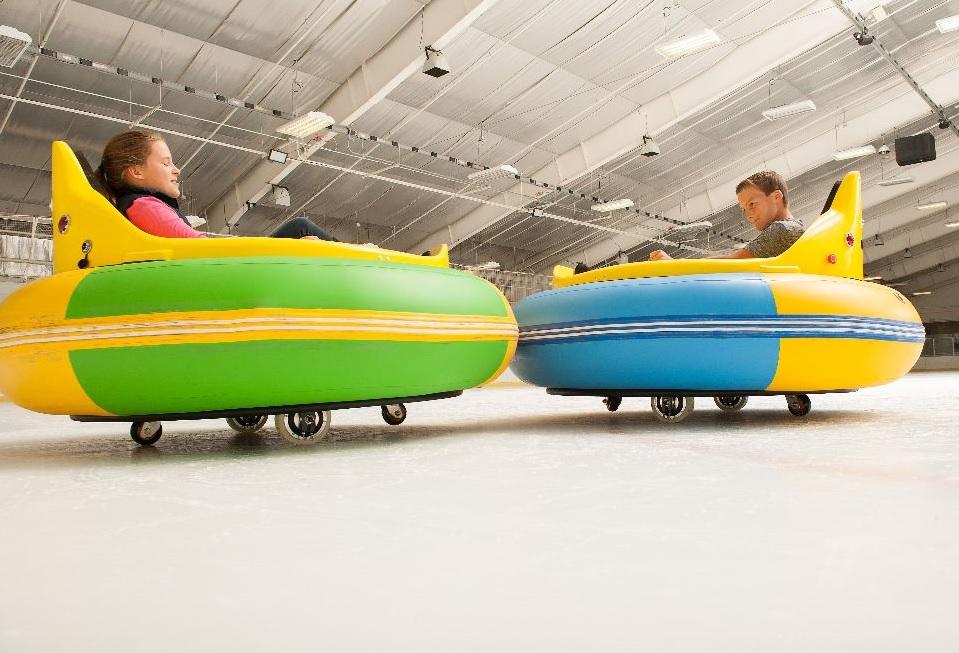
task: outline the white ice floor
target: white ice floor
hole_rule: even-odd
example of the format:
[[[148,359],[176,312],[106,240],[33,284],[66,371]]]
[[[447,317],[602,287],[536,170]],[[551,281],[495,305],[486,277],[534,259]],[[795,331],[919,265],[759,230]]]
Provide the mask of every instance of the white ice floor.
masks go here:
[[[168,423],[157,447],[141,448],[128,439],[125,425],[78,424],[0,404],[0,651],[527,651],[815,651],[953,651],[959,639],[959,373],[922,373],[880,389],[813,398],[813,412],[802,421],[789,416],[780,397],[752,399],[742,414],[722,414],[707,400],[681,425],[656,423],[645,399],[627,399],[618,413],[607,413],[597,399],[548,397],[542,390],[516,387],[474,390],[457,399],[409,405],[409,419],[401,427],[387,427],[374,408],[334,412],[334,441],[307,448],[285,445],[271,429],[262,436],[236,437],[220,422]]]

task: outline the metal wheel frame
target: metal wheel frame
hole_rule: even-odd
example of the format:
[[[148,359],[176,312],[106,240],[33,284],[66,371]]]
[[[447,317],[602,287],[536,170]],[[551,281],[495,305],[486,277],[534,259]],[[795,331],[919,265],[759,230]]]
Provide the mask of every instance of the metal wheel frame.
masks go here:
[[[713,397],[715,405],[721,410],[727,412],[733,412],[741,410],[748,403],[748,396],[744,395],[717,395]],[[733,398],[735,401],[728,403],[724,403],[724,400],[728,400]]]
[[[609,412],[614,412],[618,410],[621,405],[623,397],[616,395],[612,395],[604,398],[603,403],[606,407]]]
[[[330,432],[331,418],[331,411],[303,411],[286,414],[282,413],[276,415],[274,420],[276,429],[281,438],[290,443],[298,446],[314,444],[326,438]]]
[[[677,423],[686,419],[694,411],[694,397],[690,396],[676,395],[657,395],[650,398],[651,407],[656,418],[660,421],[667,423]]]
[[[407,409],[403,403],[399,403],[395,404],[386,404],[381,407],[381,414],[385,422],[390,425],[395,426],[402,424],[405,420],[407,416]]]
[[[808,395],[804,394],[791,394],[786,395],[787,407],[790,413],[797,417],[803,417],[809,414],[811,410],[811,401]]]
[[[258,432],[265,426],[268,419],[268,415],[248,415],[246,416],[228,417],[225,421],[229,427],[238,433],[243,434],[253,434]]]
[[[138,444],[142,446],[151,446],[157,442],[162,435],[162,423],[157,421],[136,421],[131,424],[130,431],[131,438]]]

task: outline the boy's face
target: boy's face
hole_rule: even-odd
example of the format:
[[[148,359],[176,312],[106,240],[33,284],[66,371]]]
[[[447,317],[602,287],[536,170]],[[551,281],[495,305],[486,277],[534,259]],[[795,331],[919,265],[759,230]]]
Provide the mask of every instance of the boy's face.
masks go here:
[[[784,208],[783,195],[780,190],[775,190],[768,195],[755,186],[747,186],[737,194],[737,198],[746,220],[758,231],[764,230],[781,212]]]

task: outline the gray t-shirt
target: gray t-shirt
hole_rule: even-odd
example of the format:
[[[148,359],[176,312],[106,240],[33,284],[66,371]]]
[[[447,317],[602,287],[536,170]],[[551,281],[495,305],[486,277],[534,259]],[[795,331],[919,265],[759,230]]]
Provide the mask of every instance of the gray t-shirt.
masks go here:
[[[771,223],[755,238],[745,246],[753,256],[759,258],[768,258],[777,256],[783,253],[797,241],[804,232],[804,226],[800,221],[794,218],[778,220]]]

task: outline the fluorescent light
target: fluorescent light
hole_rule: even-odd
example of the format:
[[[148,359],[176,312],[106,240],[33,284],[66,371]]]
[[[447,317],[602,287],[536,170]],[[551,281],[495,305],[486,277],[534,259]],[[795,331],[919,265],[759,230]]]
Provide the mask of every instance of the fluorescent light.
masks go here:
[[[910,176],[898,176],[887,179],[879,180],[878,185],[886,187],[904,184],[912,183],[916,182],[914,178]]]
[[[678,58],[696,51],[704,49],[714,44],[721,42],[721,38],[712,30],[705,30],[704,32],[668,43],[656,46],[655,50],[661,55],[668,58]]]
[[[307,138],[312,136],[324,129],[335,124],[335,120],[330,116],[322,112],[316,111],[312,111],[304,115],[294,119],[277,128],[276,131],[296,138]]]
[[[32,38],[27,34],[7,25],[2,25],[0,28],[0,66],[11,67],[17,62],[32,42]]]
[[[683,230],[687,230],[705,228],[707,229],[712,227],[713,223],[709,221],[699,221],[676,226],[672,231]]]
[[[948,206],[948,202],[944,201],[930,201],[932,202],[917,203],[915,208],[918,210],[936,210],[945,208]]]
[[[285,207],[291,206],[291,196],[288,188],[281,186],[273,186],[273,202],[276,206]]]
[[[947,228],[955,228],[959,227],[959,222],[950,222],[943,225]]]
[[[509,164],[502,165],[471,173],[466,177],[471,181],[489,180],[497,178],[514,176],[519,174],[517,169]]]
[[[864,277],[864,281],[881,281],[883,277],[881,276],[871,276],[867,277]]]
[[[811,100],[806,100],[799,102],[775,107],[762,111],[762,115],[767,119],[771,121],[786,118],[816,110],[816,104]]]
[[[500,268],[500,263],[493,261],[482,263],[471,266],[465,266],[465,269],[472,271],[483,270],[496,270]]]
[[[629,208],[633,206],[634,202],[630,199],[626,198],[625,198],[597,204],[591,206],[591,210],[599,212],[611,212],[616,210]]]
[[[281,150],[275,149],[271,149],[268,154],[269,161],[274,162],[281,164],[285,164],[288,158],[288,154]]]
[[[832,154],[833,158],[837,161],[851,159],[869,155],[876,153],[876,148],[872,145],[866,145],[843,150],[837,151]]]
[[[959,29],[959,15],[955,15],[953,16],[937,20],[935,24],[939,31],[944,34]]]
[[[933,291],[919,291],[911,293],[914,296],[922,296],[931,295]]]

